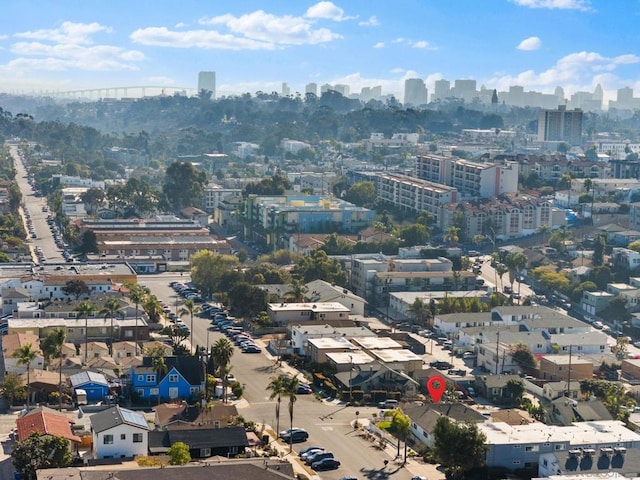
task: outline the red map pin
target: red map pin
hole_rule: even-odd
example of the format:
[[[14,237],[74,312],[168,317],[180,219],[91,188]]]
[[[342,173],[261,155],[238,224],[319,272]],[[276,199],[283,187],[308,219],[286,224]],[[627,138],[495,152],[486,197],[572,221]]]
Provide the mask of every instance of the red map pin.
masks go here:
[[[431,397],[435,403],[439,403],[445,391],[446,387],[446,381],[442,376],[436,375],[429,378],[427,382],[427,389]]]

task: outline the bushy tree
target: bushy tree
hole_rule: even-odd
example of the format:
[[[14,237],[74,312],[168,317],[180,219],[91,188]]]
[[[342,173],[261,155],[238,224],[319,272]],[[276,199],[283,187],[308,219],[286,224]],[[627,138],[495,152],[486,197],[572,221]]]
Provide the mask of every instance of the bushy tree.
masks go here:
[[[471,423],[463,424],[452,421],[448,416],[440,416],[437,421],[433,432],[434,438],[433,450],[437,459],[445,469],[448,478],[456,480],[463,478],[465,473],[473,469],[484,465],[487,450],[486,437],[478,428],[476,424]]]
[[[347,278],[346,273],[339,263],[336,259],[329,259],[326,253],[322,250],[315,250],[312,254],[301,258],[296,265],[294,271],[294,275],[305,283],[308,283],[314,280],[320,279],[330,283],[342,286],[346,286]]]
[[[191,457],[188,445],[182,442],[174,442],[168,450],[167,453],[170,459],[170,465],[183,465],[191,461]]]
[[[73,457],[69,447],[69,441],[63,438],[53,435],[43,435],[39,433],[34,433],[25,440],[17,442],[12,451],[12,461],[16,470],[21,474],[21,478],[28,480],[36,480],[36,471],[41,469],[66,467],[71,464]]]
[[[211,298],[214,292],[218,291],[219,287],[220,281],[224,274],[229,271],[238,264],[238,259],[232,255],[221,255],[209,250],[202,250],[195,253],[190,259],[191,267],[191,278],[193,283],[207,298]]]
[[[200,205],[202,201],[202,197],[206,180],[206,172],[199,170],[190,162],[183,162],[175,161],[167,168],[163,192],[170,206],[175,210],[179,210],[185,207],[190,206]]]
[[[359,206],[372,205],[376,199],[376,191],[374,183],[370,181],[361,181],[353,184],[347,191],[345,198],[345,200]]]

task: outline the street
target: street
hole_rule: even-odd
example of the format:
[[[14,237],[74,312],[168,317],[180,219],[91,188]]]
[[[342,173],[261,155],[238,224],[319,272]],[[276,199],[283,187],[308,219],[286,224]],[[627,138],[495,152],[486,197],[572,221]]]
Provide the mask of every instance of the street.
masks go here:
[[[309,441],[299,444],[294,444],[294,451],[310,445],[318,445],[332,451],[342,464],[338,470],[322,473],[320,478],[334,480],[346,475],[354,475],[360,478],[385,478],[386,473],[379,471],[384,467],[383,460],[394,460],[376,448],[374,444],[361,438],[353,428],[352,423],[356,418],[354,412],[359,411],[359,418],[373,418],[372,414],[379,411],[375,407],[345,407],[339,404],[317,400],[314,395],[298,395],[294,408],[294,426],[305,428],[309,433]],[[243,396],[247,401],[239,412],[245,419],[270,425],[272,429],[276,430],[275,401],[269,399],[269,393],[266,388],[270,378],[283,372],[272,361],[262,354],[256,355],[242,354],[237,348],[231,361],[232,372],[245,388]],[[168,286],[169,282],[178,280],[185,282],[189,281],[188,274],[172,273],[165,273],[156,275],[138,276],[139,283],[146,286],[160,299],[173,308],[179,309],[182,304],[181,298],[177,298],[172,288]],[[210,330],[210,320],[194,316],[193,334],[195,345],[206,346],[208,341],[210,345],[220,338],[227,338],[219,332]],[[280,431],[290,427],[287,399],[283,399],[280,418]],[[412,474],[404,467],[393,474],[393,478],[401,480],[410,479]],[[369,477],[360,470],[373,471]],[[390,464],[387,468],[387,472],[395,470]],[[188,324],[190,319],[184,316],[183,320]]]

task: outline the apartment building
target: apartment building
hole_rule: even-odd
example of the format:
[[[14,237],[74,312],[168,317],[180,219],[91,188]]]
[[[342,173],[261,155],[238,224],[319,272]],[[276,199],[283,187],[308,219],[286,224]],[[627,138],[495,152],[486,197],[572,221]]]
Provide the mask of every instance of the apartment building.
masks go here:
[[[429,154],[430,155],[418,155],[416,162],[416,171],[418,178],[456,188],[462,197],[471,198],[480,198],[494,197],[506,193],[517,193],[518,181],[518,163],[507,161],[501,164],[491,163],[483,163],[452,157]]]
[[[289,240],[292,236],[303,233],[354,233],[373,224],[375,212],[327,195],[304,195],[300,194],[273,196],[250,195],[246,200],[244,214],[245,222],[245,238],[273,248],[283,248],[289,244]]]
[[[223,200],[236,197],[240,198],[242,194],[242,190],[238,188],[228,188],[215,184],[209,184],[204,188],[203,209],[208,213],[213,213],[215,209],[219,207]]]
[[[391,174],[385,173],[375,175],[377,196],[379,201],[414,212],[427,211],[438,221],[442,205],[449,203],[454,203],[458,201],[458,193],[456,188],[399,174]]]
[[[538,141],[543,142],[563,142],[573,146],[582,145],[582,135],[583,111],[579,109],[569,110],[563,104],[557,107],[559,108],[553,110],[545,109],[540,110],[538,116]]]

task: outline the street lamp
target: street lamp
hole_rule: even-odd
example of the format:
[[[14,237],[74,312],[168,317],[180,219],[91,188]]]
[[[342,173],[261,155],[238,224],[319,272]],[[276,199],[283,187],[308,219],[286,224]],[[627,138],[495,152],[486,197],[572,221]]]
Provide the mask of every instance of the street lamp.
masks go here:
[[[349,355],[350,362],[349,379],[349,405],[352,405],[352,382],[353,364],[353,360],[352,355]]]
[[[390,287],[392,282],[392,278],[389,278],[385,279],[385,287],[384,289],[386,293],[386,318],[388,323],[391,324],[392,329],[392,333],[395,332],[394,325],[395,324],[391,321],[390,314],[389,309],[390,311]]]

